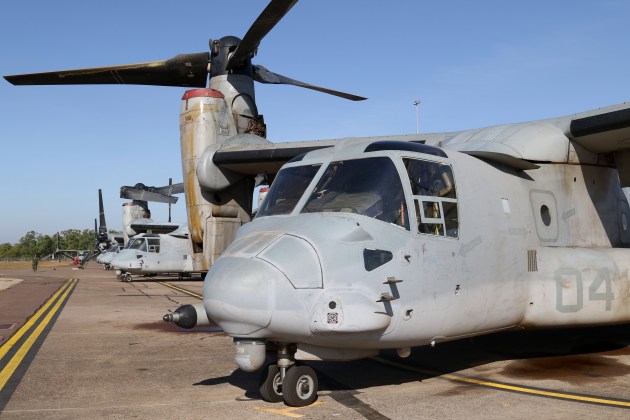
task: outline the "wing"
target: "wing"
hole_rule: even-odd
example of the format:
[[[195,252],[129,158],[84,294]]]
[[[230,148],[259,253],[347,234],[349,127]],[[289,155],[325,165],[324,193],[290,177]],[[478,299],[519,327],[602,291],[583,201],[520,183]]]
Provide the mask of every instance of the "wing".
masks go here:
[[[598,154],[616,152],[630,149],[630,102],[574,115],[570,117],[562,119],[561,127],[565,132],[568,137],[581,146],[590,151]]]
[[[220,148],[212,157],[212,162],[218,166],[240,174],[255,175],[261,173],[273,174],[277,173],[281,166],[287,162],[301,155],[311,151],[334,146],[335,142],[333,139],[329,141],[317,141],[295,142],[275,143],[267,142],[266,144],[253,146],[244,144],[232,145]]]
[[[428,134],[335,139],[315,141],[275,143],[250,135],[236,136],[215,151],[211,158],[212,164],[221,169],[244,175],[255,175],[260,173],[275,174],[283,164],[305,153],[315,150],[331,147],[342,141],[346,144],[354,141],[364,143],[383,140],[410,141],[420,142],[450,150],[454,150],[511,167],[518,170],[530,170],[538,168],[541,163],[575,163],[598,162],[599,155],[613,154],[623,186],[630,186],[630,102],[553,119],[501,125],[457,132]],[[587,157],[575,150],[580,148],[587,150]]]
[[[212,157],[212,163],[218,167],[242,174],[253,175],[262,173],[271,174],[277,173],[282,165],[308,152],[332,147],[341,142],[349,143],[354,142],[367,144],[373,141],[390,140],[424,142],[428,139],[442,139],[443,135],[430,135],[405,135],[362,137],[344,138],[325,140],[285,142],[273,143],[261,138],[252,141],[253,135],[239,135],[232,138],[217,150]]]
[[[577,115],[570,121],[568,134],[573,141],[582,147],[596,154],[612,154],[619,176],[622,187],[630,187],[630,102]]]
[[[182,225],[178,223],[156,222],[151,219],[138,219],[130,224],[130,228],[137,233],[170,233],[175,231]]]
[[[447,149],[460,151],[478,157],[502,163],[517,169],[535,169],[539,163],[598,163],[603,155],[610,155],[614,157],[624,187],[630,185],[630,103],[620,104],[558,118],[521,123],[507,124],[453,133],[446,133],[439,137],[435,137],[426,143]],[[629,173],[625,177],[626,167]]]

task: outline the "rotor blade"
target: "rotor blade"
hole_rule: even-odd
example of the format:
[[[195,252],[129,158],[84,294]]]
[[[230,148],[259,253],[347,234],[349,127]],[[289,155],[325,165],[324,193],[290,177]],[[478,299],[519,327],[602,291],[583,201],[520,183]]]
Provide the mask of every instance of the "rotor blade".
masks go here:
[[[97,227],[97,219],[94,219],[94,236],[95,234],[94,241],[94,245],[92,246],[96,247],[98,245],[99,241],[99,231]]]
[[[178,183],[176,184],[171,184],[167,186],[159,187],[154,188],[153,191],[159,193],[167,195],[178,194],[180,194],[184,192],[184,187],[183,183]]]
[[[227,70],[237,67],[243,63],[255,50],[258,46],[260,42],[267,34],[284,16],[294,5],[299,0],[272,0],[252,25],[230,58],[226,66]]]
[[[205,87],[207,80],[209,56],[207,52],[192,54],[182,54],[168,60],[113,66],[49,72],[18,75],[4,76],[5,79],[14,85],[61,85],[84,84],[129,84],[190,87]]]
[[[99,217],[100,227],[102,228],[106,228],[106,223],[105,219],[103,202],[101,189],[98,190],[99,194]],[[95,224],[96,226],[96,222],[95,220]]]
[[[133,187],[129,186],[122,186],[120,193],[120,197],[123,198],[140,201],[146,201],[168,203],[175,203],[178,201],[178,197],[170,196],[155,192],[151,191],[137,189]]]
[[[253,65],[254,75],[254,80],[255,80],[261,83],[274,84],[282,84],[293,85],[310,89],[336,96],[355,101],[365,100],[367,98],[354,95],[313,85],[298,81],[278,74],[270,71],[264,67],[259,65]]]

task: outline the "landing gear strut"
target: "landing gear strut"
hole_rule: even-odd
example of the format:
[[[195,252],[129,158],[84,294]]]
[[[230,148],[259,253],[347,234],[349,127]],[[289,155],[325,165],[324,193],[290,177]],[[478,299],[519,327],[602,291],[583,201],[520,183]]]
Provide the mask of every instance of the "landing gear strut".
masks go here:
[[[260,384],[259,391],[263,400],[269,402],[277,402],[284,401],[286,405],[297,407],[305,406],[314,403],[317,399],[318,382],[316,372],[311,367],[303,365],[297,365],[294,358],[295,350],[295,346],[285,345],[279,345],[277,350],[278,358],[277,364],[271,364],[265,367],[262,374]]]

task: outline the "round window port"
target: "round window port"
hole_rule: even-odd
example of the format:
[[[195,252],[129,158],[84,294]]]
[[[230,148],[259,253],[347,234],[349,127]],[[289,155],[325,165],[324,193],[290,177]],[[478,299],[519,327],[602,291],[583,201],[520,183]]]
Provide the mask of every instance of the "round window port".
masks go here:
[[[550,226],[551,222],[551,215],[548,206],[544,205],[542,205],[540,209],[540,212],[542,220],[545,226]]]

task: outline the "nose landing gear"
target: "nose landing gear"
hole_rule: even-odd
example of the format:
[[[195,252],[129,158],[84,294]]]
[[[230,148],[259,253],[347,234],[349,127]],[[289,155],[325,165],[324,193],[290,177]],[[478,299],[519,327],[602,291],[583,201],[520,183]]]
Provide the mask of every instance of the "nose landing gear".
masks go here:
[[[317,400],[318,379],[315,372],[310,366],[295,366],[288,370],[283,381],[283,398],[285,403],[290,406],[302,406],[309,405]]]
[[[263,370],[260,383],[259,391],[261,396],[264,401],[274,403],[283,401],[282,384],[282,380],[279,367],[275,364],[268,364]]]
[[[303,365],[297,365],[294,358],[295,346],[280,345],[278,348],[278,363],[268,365],[263,371],[260,383],[259,391],[263,400],[267,402],[277,402],[284,401],[288,406],[300,407],[312,404],[317,400],[318,381],[316,373],[311,367]]]
[[[131,274],[127,273],[122,273],[117,275],[117,279],[123,282],[131,282],[132,279]]]

